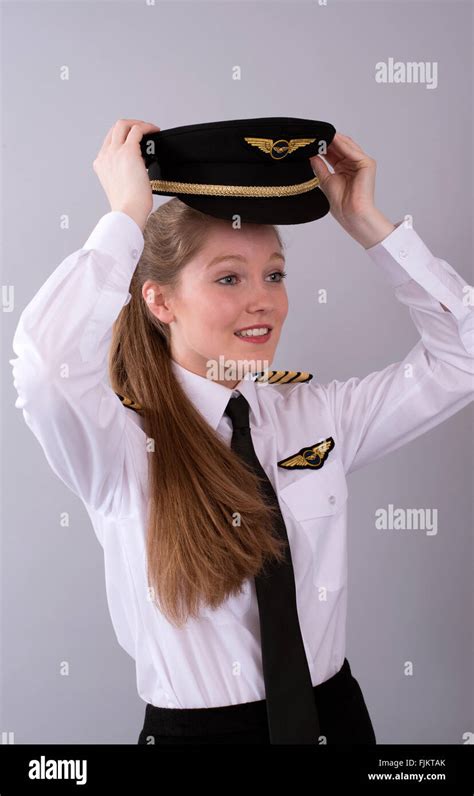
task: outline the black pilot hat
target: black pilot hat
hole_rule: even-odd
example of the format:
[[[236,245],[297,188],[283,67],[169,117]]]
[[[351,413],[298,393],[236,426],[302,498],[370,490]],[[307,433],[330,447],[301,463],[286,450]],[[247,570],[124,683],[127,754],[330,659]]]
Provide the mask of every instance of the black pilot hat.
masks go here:
[[[319,179],[314,173],[309,158],[326,152],[336,132],[331,123],[285,116],[220,121],[176,127],[144,135],[140,143],[153,194],[177,197],[186,204],[209,215],[232,221],[236,214],[244,222],[290,225],[308,222],[325,216],[330,208],[328,200],[319,187]]]

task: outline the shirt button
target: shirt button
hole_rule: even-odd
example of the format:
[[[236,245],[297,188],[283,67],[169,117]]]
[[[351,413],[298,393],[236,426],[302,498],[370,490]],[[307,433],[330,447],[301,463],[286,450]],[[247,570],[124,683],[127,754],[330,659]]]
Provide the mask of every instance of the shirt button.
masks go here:
[[[399,252],[399,256],[402,258],[404,258],[406,257],[408,253],[406,249],[401,249]]]
[[[329,502],[332,504],[334,504],[336,500],[336,497],[334,495],[330,495],[329,498]]]
[[[138,255],[138,251],[137,249],[133,249],[131,253],[133,259],[137,259]]]

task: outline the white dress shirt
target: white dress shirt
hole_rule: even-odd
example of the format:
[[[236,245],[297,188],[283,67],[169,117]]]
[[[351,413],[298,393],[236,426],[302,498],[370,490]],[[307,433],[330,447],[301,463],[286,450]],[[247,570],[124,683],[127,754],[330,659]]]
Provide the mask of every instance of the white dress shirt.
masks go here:
[[[138,694],[144,701],[161,707],[190,708],[221,706],[264,699],[257,600],[253,580],[245,582],[243,593],[176,630],[164,617],[150,598],[146,578],[145,539],[148,452],[139,414],[123,405],[108,383],[107,360],[113,322],[130,298],[129,285],[145,242],[140,228],[127,214],[114,210],[101,218],[82,248],[68,256],[53,272],[21,314],[13,341],[13,377],[18,396],[15,405],[40,443],[51,469],[83,502],[104,552],[108,606],[119,643],[135,659]],[[397,299],[407,306],[421,337],[403,360],[364,377],[321,384],[315,381],[277,386],[243,379],[234,391],[171,363],[188,396],[214,430],[230,445],[233,426],[224,412],[231,395],[244,394],[250,405],[250,424],[255,451],[276,492],[288,532],[295,574],[299,620],[313,686],[331,678],[341,667],[345,657],[347,562],[347,474],[389,453],[443,422],[474,399],[474,313],[467,283],[447,262],[433,256],[414,229],[400,222],[389,236],[366,251],[394,288]],[[284,469],[276,463],[331,436],[335,444],[321,469]]]

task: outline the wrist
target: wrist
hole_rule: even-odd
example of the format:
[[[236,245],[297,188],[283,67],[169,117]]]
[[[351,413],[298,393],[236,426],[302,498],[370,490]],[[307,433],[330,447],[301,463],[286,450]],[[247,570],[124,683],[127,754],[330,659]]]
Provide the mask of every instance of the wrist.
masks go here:
[[[123,205],[117,205],[110,208],[113,210],[122,212],[128,215],[140,228],[143,233],[149,213],[145,213],[142,208],[136,208]]]
[[[384,240],[396,227],[384,214],[374,207],[374,208],[347,221],[346,229],[355,240],[366,249],[370,248]]]

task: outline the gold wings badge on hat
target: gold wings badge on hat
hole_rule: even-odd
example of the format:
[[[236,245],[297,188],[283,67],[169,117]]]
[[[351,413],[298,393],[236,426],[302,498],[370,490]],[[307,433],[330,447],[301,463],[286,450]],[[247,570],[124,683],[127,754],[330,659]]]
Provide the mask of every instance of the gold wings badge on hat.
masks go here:
[[[334,448],[335,443],[332,437],[326,439],[315,444],[315,445],[303,448],[297,453],[278,462],[278,466],[288,469],[307,469],[305,468],[319,469],[324,465],[329,453]]]
[[[289,141],[285,139],[280,139],[276,141],[266,138],[248,137],[244,137],[244,140],[251,145],[257,147],[265,153],[270,155],[274,159],[281,159],[301,147],[306,146],[315,141],[315,138],[310,138],[290,139]],[[276,152],[277,156],[273,153]]]

